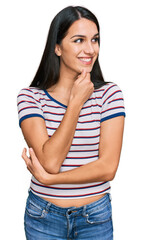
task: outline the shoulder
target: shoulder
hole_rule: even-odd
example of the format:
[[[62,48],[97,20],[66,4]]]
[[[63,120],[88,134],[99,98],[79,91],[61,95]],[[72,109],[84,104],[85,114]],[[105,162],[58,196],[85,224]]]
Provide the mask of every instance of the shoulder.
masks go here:
[[[98,89],[94,90],[94,92],[101,92],[102,94],[103,95],[107,93],[107,91],[113,91],[111,92],[118,90],[122,91],[121,90],[120,88],[116,83],[112,82],[109,82],[107,83]]]
[[[44,90],[38,89],[40,88],[32,87],[26,87],[28,88],[23,88],[19,91],[18,95],[24,93],[22,94],[26,93],[25,94],[27,93],[28,95],[28,93],[33,95],[44,94]]]
[[[22,88],[19,92],[17,96],[18,100],[20,98],[26,99],[24,98],[32,98],[38,101],[41,99],[39,98],[42,98],[45,94],[44,90],[39,89],[35,87],[28,87],[26,88]]]
[[[103,99],[107,98],[108,96],[110,97],[116,94],[118,95],[122,95],[122,91],[118,85],[116,83],[112,82],[109,82],[107,83],[103,86],[98,89],[96,89],[94,90],[94,94],[98,96]]]

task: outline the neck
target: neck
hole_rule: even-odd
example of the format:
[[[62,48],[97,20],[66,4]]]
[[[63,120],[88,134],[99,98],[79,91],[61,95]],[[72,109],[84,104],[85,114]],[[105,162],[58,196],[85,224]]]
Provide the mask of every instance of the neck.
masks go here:
[[[69,94],[72,88],[74,83],[77,78],[78,74],[75,72],[69,69],[65,69],[61,67],[60,68],[60,76],[58,81],[54,88],[54,91],[63,92],[63,94]]]

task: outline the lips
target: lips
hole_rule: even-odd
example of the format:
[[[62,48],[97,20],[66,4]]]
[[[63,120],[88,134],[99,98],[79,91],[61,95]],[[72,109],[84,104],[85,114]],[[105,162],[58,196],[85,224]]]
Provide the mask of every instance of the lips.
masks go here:
[[[79,59],[83,64],[88,65],[92,63],[93,57],[79,57]]]

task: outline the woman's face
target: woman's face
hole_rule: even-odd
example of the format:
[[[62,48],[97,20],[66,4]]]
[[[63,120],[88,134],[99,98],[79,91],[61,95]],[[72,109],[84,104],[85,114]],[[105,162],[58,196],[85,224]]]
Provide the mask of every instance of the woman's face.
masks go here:
[[[87,72],[91,72],[94,64],[98,56],[99,52],[99,45],[98,43],[99,35],[97,27],[95,23],[87,19],[83,18],[81,18],[73,23],[69,29],[67,34],[65,38],[64,38],[59,46],[57,43],[55,50],[56,54],[61,57],[60,58],[60,70],[67,71],[76,75],[77,74],[81,73],[84,68]]]

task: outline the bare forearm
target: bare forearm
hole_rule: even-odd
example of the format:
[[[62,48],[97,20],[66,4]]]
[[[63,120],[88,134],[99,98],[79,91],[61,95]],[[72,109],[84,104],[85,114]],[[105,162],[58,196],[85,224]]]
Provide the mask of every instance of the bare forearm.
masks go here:
[[[105,164],[102,158],[94,162],[92,162],[83,166],[79,167],[75,169],[52,175],[51,178],[52,183],[50,184],[78,184],[95,182],[108,181],[113,179],[113,169]],[[48,178],[46,183],[46,181],[45,179],[45,184],[49,185],[48,180]]]
[[[65,114],[59,126],[55,132],[50,139],[46,141],[43,147],[44,161],[45,161],[43,165],[45,168],[45,170],[47,165],[47,170],[49,170],[49,166],[51,166],[50,169],[54,169],[54,170],[58,172],[62,163],[66,157],[68,153],[74,136],[77,123],[79,115],[81,108],[82,107],[78,105],[74,102],[70,102],[68,106]],[[56,170],[55,169],[56,166]]]
[[[38,181],[46,185],[63,184],[78,184],[94,182],[109,181],[113,179],[116,173],[118,166],[120,157],[122,142],[122,137],[124,120],[121,116],[121,118],[117,118],[113,120],[109,120],[103,123],[101,127],[103,132],[101,135],[99,147],[99,159],[90,163],[74,169],[60,173],[54,174],[50,174],[43,169],[36,156],[34,155],[29,158],[24,153],[23,157],[26,162],[28,168]],[[111,131],[111,136],[110,134]]]

